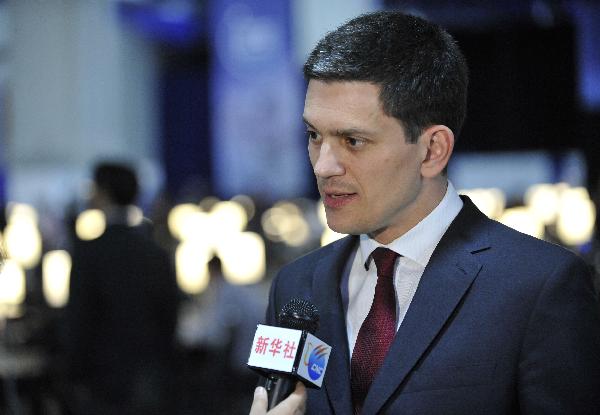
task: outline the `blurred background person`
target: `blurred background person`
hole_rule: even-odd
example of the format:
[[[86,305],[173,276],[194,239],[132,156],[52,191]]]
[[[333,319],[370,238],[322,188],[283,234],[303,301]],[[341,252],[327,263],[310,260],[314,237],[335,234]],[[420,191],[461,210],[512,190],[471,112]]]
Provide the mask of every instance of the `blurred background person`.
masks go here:
[[[223,275],[222,262],[216,255],[208,261],[210,281],[205,291],[187,304],[180,314],[179,341],[187,350],[194,350],[197,360],[197,368],[192,370],[186,366],[185,387],[194,391],[192,399],[197,403],[195,407],[200,410],[215,414],[245,413],[251,403],[253,390],[257,380],[256,374],[246,367],[250,346],[252,344],[257,323],[263,319],[265,305],[263,299],[267,292],[259,285],[238,285],[230,283]],[[189,363],[194,361],[188,357]]]
[[[169,257],[138,227],[131,226],[128,220],[128,206],[135,201],[138,191],[137,179],[132,169],[125,165],[107,162],[98,164],[94,171],[94,184],[91,205],[104,213],[106,224],[105,232],[95,240],[75,242],[70,283],[70,297],[65,312],[65,348],[68,365],[68,378],[73,387],[73,394],[66,399],[74,414],[118,413],[123,414],[154,414],[166,410],[173,367],[173,339],[177,313],[177,286]]]

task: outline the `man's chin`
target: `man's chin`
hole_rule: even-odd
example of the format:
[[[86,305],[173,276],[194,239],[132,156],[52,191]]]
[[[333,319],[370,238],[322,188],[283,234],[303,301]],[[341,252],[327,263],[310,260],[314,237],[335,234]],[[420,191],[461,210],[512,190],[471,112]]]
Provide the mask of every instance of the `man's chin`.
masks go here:
[[[329,221],[328,222],[328,227],[333,231],[340,234],[358,235],[362,233],[360,230],[350,224],[345,224],[337,222]]]

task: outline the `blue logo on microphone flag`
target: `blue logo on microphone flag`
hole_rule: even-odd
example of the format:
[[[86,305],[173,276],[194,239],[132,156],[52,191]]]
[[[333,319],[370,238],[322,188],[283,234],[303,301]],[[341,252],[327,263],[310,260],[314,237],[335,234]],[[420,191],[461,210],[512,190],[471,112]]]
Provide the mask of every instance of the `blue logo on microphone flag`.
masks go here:
[[[309,381],[316,386],[321,387],[331,351],[331,347],[321,340],[309,333],[307,335],[302,353],[302,358],[297,369],[297,374],[301,377]]]
[[[301,194],[310,187],[310,175],[306,174],[305,143],[300,139],[302,128],[301,120],[302,90],[301,65],[294,62],[291,44],[291,17],[290,2],[278,0],[263,0],[259,2],[246,0],[213,0],[211,4],[212,53],[213,59],[211,77],[213,172],[214,182],[218,192],[226,196],[241,193],[258,194],[272,201]]]

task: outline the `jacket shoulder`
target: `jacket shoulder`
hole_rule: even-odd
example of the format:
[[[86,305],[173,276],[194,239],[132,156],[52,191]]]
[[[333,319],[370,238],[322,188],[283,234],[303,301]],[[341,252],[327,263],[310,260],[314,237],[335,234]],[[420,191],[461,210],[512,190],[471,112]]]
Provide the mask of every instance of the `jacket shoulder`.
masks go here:
[[[491,224],[490,239],[492,244],[517,258],[523,256],[529,256],[537,258],[539,260],[545,260],[551,264],[568,260],[583,263],[583,259],[574,252],[556,243],[537,238],[518,231],[494,220],[490,220]]]

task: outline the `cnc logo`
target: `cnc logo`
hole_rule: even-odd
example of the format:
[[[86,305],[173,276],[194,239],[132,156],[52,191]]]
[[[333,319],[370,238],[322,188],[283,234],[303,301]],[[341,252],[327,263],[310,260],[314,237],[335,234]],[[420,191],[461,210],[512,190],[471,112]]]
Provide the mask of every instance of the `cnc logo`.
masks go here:
[[[329,350],[328,346],[321,344],[313,348],[307,360],[306,355],[312,346],[310,343],[305,356],[304,363],[307,367],[309,376],[313,380],[317,380],[323,375],[325,371],[326,361],[326,357],[328,356]]]

